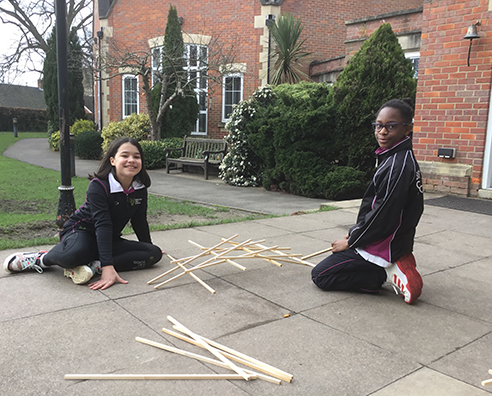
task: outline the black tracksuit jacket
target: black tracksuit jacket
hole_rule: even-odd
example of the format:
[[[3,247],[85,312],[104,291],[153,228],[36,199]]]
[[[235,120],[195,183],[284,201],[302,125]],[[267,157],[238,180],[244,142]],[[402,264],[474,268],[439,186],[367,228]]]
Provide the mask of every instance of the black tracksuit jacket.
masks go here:
[[[412,252],[416,227],[423,212],[423,190],[420,170],[412,150],[412,142],[409,136],[388,150],[377,150],[378,166],[372,181],[364,195],[357,219],[357,224],[350,229],[348,241],[350,248],[355,248],[364,257],[364,253],[383,259],[386,263],[375,263],[383,266],[387,266],[406,254]],[[374,259],[365,257],[369,261],[374,262]]]

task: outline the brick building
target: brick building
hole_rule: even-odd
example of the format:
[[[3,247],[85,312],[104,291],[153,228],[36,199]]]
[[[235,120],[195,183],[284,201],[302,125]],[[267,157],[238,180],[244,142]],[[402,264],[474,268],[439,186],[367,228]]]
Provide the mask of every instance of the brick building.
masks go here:
[[[156,48],[161,45],[170,3],[175,6],[182,21],[183,36],[188,51],[194,50],[192,46],[206,44],[211,37],[217,37],[221,40],[237,40],[240,50],[235,62],[241,72],[231,77],[236,89],[227,96],[233,100],[250,96],[255,89],[267,82],[268,31],[266,21],[268,15],[276,15],[289,12],[299,17],[304,26],[303,36],[306,40],[307,50],[313,54],[305,62],[305,70],[309,73],[309,63],[314,60],[326,59],[345,54],[345,21],[359,17],[397,11],[401,8],[401,1],[395,0],[332,1],[324,0],[224,0],[217,2],[192,2],[184,0],[163,1],[147,0],[95,0],[94,5],[94,30],[96,38],[95,51],[107,51],[107,40],[114,38],[136,50]],[[114,120],[120,120],[132,112],[146,112],[145,103],[139,91],[141,82],[134,76],[127,75],[96,83],[95,92],[96,119],[102,127]],[[193,134],[220,137],[225,135],[224,123],[227,119],[227,111],[233,103],[228,103],[223,86],[215,86],[211,83],[207,92],[198,92],[197,96],[201,99],[201,115]],[[414,8],[422,5],[422,0],[407,0],[404,8]],[[127,95],[136,98],[130,103],[125,103],[124,85],[131,91]]]
[[[345,53],[336,57],[312,62],[310,69],[312,78],[316,81],[334,82],[348,60],[383,21],[390,23],[407,57],[412,59],[418,71],[418,79],[414,134],[414,150],[421,166],[425,190],[469,196],[492,198],[492,125],[490,121],[492,112],[491,89],[492,31],[488,20],[492,15],[492,0],[479,0],[467,1],[445,0],[435,1],[425,0],[422,7],[347,20],[345,24]],[[478,38],[471,40],[463,38],[471,25],[477,25]]]

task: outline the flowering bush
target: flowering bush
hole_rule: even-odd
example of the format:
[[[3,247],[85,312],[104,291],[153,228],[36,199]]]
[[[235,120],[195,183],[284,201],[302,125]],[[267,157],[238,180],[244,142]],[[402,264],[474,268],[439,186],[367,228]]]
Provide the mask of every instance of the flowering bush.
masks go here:
[[[261,161],[251,149],[248,143],[248,137],[244,127],[253,119],[258,108],[270,104],[273,99],[273,92],[270,86],[264,86],[257,89],[254,93],[251,99],[243,101],[236,105],[226,125],[229,134],[225,139],[229,144],[229,150],[222,162],[219,168],[219,177],[229,184],[236,186],[257,186],[261,185],[262,179],[262,172]]]

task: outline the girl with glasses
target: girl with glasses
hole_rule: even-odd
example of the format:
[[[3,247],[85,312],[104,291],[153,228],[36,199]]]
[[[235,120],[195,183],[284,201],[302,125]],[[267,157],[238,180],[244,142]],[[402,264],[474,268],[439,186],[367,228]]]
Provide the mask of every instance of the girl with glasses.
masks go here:
[[[403,295],[405,302],[409,304],[413,302],[420,296],[423,285],[422,279],[416,268],[415,258],[412,253],[416,228],[423,211],[423,190],[420,170],[412,150],[413,106],[411,99],[389,100],[377,111],[376,120],[373,124],[375,137],[379,145],[377,152],[378,166],[372,181],[363,197],[356,223],[349,231],[346,237],[331,243],[333,254],[321,261],[312,271],[312,281],[323,290],[338,290],[377,293],[385,282],[389,282],[397,293]]]

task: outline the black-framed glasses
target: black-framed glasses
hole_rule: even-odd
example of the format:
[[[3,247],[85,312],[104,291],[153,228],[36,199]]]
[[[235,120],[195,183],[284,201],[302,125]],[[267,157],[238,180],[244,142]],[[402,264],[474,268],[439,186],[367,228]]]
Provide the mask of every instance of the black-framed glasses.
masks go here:
[[[383,128],[386,128],[387,132],[392,132],[396,130],[397,126],[401,124],[402,125],[407,126],[411,124],[407,123],[401,123],[392,122],[385,124],[377,123],[373,123],[371,124],[376,132],[380,132]]]

